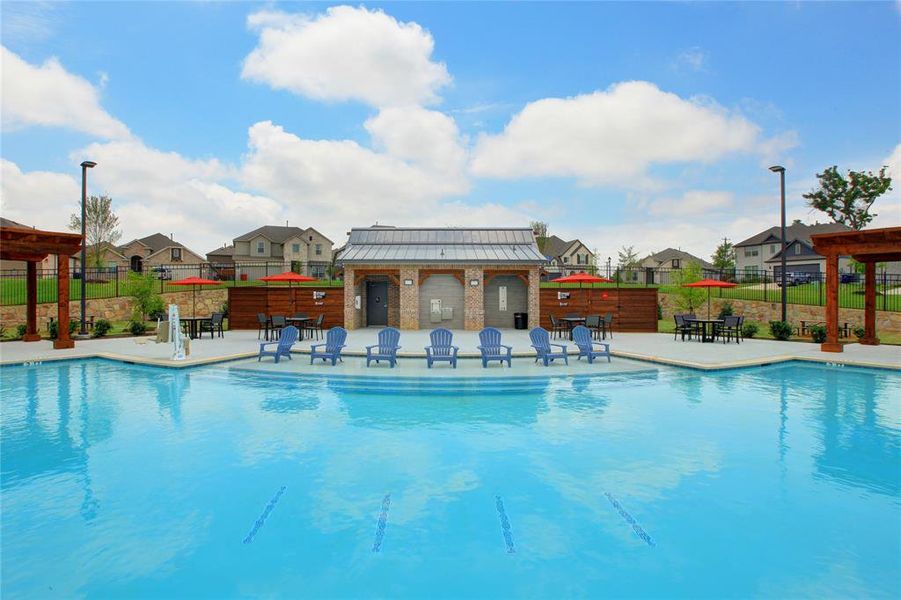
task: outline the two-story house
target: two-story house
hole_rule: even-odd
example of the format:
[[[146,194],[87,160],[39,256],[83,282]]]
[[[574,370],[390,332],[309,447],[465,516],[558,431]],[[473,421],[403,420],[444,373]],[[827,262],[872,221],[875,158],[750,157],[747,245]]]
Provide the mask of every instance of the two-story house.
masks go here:
[[[735,245],[736,271],[746,277],[764,273],[774,277],[781,273],[781,227],[773,226]],[[846,225],[834,223],[807,225],[796,219],[792,224],[786,227],[786,268],[789,273],[823,273],[825,269],[825,258],[814,252],[810,236],[814,234],[829,233],[850,230]],[[839,269],[846,272],[850,257],[842,257],[839,262]]]
[[[581,272],[591,272],[595,270],[596,263],[595,256],[584,243],[577,239],[566,241],[554,235],[544,239],[540,249],[548,261],[545,270],[552,279]]]
[[[237,272],[256,278],[265,270],[276,268],[284,270],[291,270],[311,277],[324,278],[332,261],[333,245],[332,241],[311,227],[306,228],[266,225],[235,238],[232,258]]]

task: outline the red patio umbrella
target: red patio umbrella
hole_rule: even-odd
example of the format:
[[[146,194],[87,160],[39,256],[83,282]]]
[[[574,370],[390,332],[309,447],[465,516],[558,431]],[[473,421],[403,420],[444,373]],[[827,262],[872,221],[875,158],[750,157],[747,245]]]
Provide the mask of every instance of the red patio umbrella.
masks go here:
[[[707,309],[707,317],[710,318],[710,288],[729,288],[736,287],[738,284],[718,280],[708,279],[704,279],[702,280],[682,285],[682,287],[699,288],[707,288],[708,296]]]
[[[201,285],[221,285],[221,282],[202,278],[197,276],[194,276],[173,282],[170,282],[170,285],[185,286],[192,286],[192,313],[196,313],[196,286]],[[197,316],[195,314],[191,316]]]
[[[260,278],[261,281],[270,282],[287,282],[290,288],[294,282],[305,282],[316,281],[316,278],[306,276],[290,271],[285,272]],[[292,295],[292,310],[296,310],[296,296]]]
[[[552,283],[579,283],[581,288],[583,283],[613,283],[613,281],[609,279],[585,273],[578,273],[552,280]]]

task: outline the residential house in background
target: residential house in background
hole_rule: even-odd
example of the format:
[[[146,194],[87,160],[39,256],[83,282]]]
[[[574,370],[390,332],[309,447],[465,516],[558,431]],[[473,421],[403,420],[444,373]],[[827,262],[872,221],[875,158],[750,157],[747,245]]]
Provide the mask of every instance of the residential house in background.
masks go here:
[[[781,227],[775,225],[735,245],[736,261],[736,271],[745,277],[765,273],[771,276],[779,276],[781,269]],[[825,272],[825,258],[814,252],[810,236],[816,234],[846,231],[850,229],[845,225],[834,223],[807,225],[798,220],[786,227],[786,254],[787,272],[792,273],[804,273],[819,274]],[[841,257],[839,263],[840,271],[847,271],[850,257]]]
[[[206,257],[208,262],[214,265],[234,265],[234,253],[235,249],[234,245],[225,245],[207,253]]]
[[[332,261],[333,251],[333,242],[311,227],[306,228],[266,225],[235,238],[232,259],[240,275],[256,278],[269,272],[275,273],[281,270],[291,270],[304,275],[317,278],[325,278]]]
[[[650,255],[641,260],[638,265],[639,269],[625,273],[623,278],[632,281],[642,281],[648,284],[661,284],[666,285],[672,282],[672,271],[684,269],[689,263],[699,263],[704,274],[715,270],[714,266],[709,262],[690,253],[674,248],[667,248]],[[639,274],[643,271],[644,275]]]
[[[554,235],[544,239],[540,249],[548,262],[545,270],[548,275],[548,280],[576,273],[594,271],[596,266],[595,254],[583,243],[577,239],[566,241]]]
[[[205,262],[203,257],[170,237],[159,232],[145,237],[136,239],[117,247],[117,251],[120,255],[119,266],[125,266],[131,271],[139,273],[150,271],[156,271],[165,279],[174,278],[179,279],[184,277],[200,275],[200,266]],[[190,267],[197,264],[196,270]]]

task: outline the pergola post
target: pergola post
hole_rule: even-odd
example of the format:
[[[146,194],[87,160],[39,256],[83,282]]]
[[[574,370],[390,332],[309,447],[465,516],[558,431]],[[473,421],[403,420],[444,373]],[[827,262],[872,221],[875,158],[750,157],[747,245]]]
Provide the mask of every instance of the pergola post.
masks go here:
[[[57,279],[58,285],[58,334],[56,339],[53,344],[54,349],[74,348],[75,342],[70,338],[69,327],[69,256],[58,255],[58,275]]]
[[[838,264],[839,254],[831,253],[826,256],[826,299],[825,316],[827,333],[825,342],[821,344],[821,350],[825,352],[842,352],[843,348],[838,339],[839,303],[839,281]]]
[[[37,332],[37,313],[36,309],[37,301],[37,263],[30,260],[26,262],[26,332],[22,339],[27,342],[39,341],[41,337]]]
[[[864,321],[864,327],[865,335],[860,341],[861,344],[870,345],[878,345],[879,341],[876,335],[876,263],[872,261],[864,262],[865,270],[865,276],[864,280],[865,290]]]

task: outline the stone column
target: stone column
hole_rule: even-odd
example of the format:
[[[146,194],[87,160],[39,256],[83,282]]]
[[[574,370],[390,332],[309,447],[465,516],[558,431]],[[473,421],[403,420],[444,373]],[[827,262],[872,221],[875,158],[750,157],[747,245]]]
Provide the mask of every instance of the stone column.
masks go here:
[[[26,266],[26,331],[23,340],[27,342],[39,341],[41,337],[37,332],[37,263],[33,261],[27,261]]]
[[[69,332],[69,256],[59,256],[58,265],[58,335],[53,344],[54,349],[58,349],[73,348],[75,344],[71,338]]]
[[[827,332],[826,340],[821,346],[821,350],[825,352],[842,352],[843,348],[838,339],[839,303],[838,293],[839,289],[838,255],[832,254],[826,257],[826,299],[825,316]]]
[[[530,329],[540,326],[540,274],[538,266],[530,267],[528,275],[529,280],[528,285],[528,325]]]
[[[345,268],[344,273],[344,328],[348,330],[356,329],[357,317],[357,313],[355,306],[356,286],[354,282],[355,274],[354,269],[350,268]]]
[[[484,326],[484,273],[482,267],[471,267],[464,270],[464,330],[480,331]],[[473,280],[478,280],[478,285],[474,286],[469,283]]]
[[[865,270],[865,292],[864,325],[865,335],[860,341],[861,344],[868,345],[878,345],[879,341],[876,335],[876,262],[864,262]]]
[[[400,329],[411,330],[419,329],[419,269],[416,267],[404,267],[399,269],[400,288],[399,292],[400,324]],[[406,280],[412,280],[412,285],[405,285]]]

